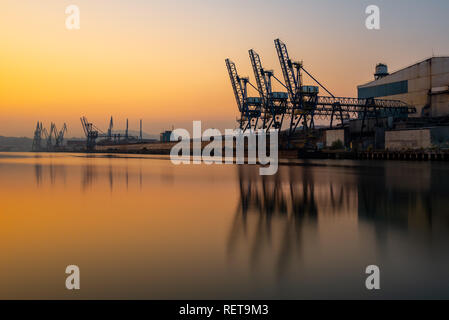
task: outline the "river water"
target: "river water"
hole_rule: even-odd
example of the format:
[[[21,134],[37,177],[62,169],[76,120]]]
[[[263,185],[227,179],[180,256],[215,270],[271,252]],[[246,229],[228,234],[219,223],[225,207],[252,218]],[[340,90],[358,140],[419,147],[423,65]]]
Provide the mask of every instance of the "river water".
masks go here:
[[[65,154],[0,153],[0,298],[41,299],[115,298],[134,299],[285,299],[336,298],[374,299],[383,298],[449,298],[449,167],[446,163],[415,162],[339,161],[335,160],[301,161],[294,165],[280,166],[276,176],[261,177],[257,166],[217,165],[173,165],[166,157]],[[65,268],[72,264],[80,267],[81,290],[71,292],[65,288]],[[365,286],[367,265],[377,265],[380,269],[380,290],[368,291]]]

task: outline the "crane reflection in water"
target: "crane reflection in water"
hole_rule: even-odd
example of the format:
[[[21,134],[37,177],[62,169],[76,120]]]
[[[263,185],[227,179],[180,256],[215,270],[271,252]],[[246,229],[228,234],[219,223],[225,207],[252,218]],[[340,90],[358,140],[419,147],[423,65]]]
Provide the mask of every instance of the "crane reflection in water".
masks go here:
[[[424,166],[418,163],[419,172],[413,174],[416,164],[386,163],[376,163],[365,165],[359,165],[350,162],[334,164],[306,161],[292,166],[281,166],[277,175],[271,177],[259,175],[256,167],[240,166],[238,170],[239,202],[231,225],[227,242],[227,256],[230,263],[246,258],[250,270],[254,271],[269,263],[276,275],[281,278],[290,265],[299,267],[310,254],[304,255],[304,249],[320,243],[320,224],[336,225],[340,219],[352,220],[352,225],[368,225],[374,232],[377,246],[375,251],[381,255],[386,255],[388,249],[385,245],[389,231],[405,232],[417,240],[416,234],[419,233],[419,241],[423,241],[430,249],[436,230],[445,230],[445,238],[449,229],[449,218],[443,209],[449,205],[447,188],[444,188],[441,175],[447,174],[447,170],[441,171],[437,165]]]
[[[120,270],[127,270],[132,277],[128,289],[136,298],[161,297],[143,294],[133,283],[144,283],[143,287],[171,288],[167,296],[180,298],[179,290],[195,297],[290,298],[367,298],[364,271],[367,265],[378,264],[382,271],[382,297],[448,297],[449,235],[449,170],[445,163],[330,160],[295,161],[291,166],[280,165],[278,175],[260,176],[258,166],[174,166],[167,160],[132,156],[40,154],[37,158],[30,155],[4,155],[0,163],[3,180],[3,217],[10,217],[14,223],[9,230],[21,230],[24,221],[34,219],[27,238],[38,240],[49,256],[60,257],[60,245],[48,248],[48,236],[61,242],[60,231],[70,226],[79,239],[90,239],[77,243],[79,252],[109,252],[93,261],[90,254],[83,255],[93,278],[110,262],[111,256],[120,257]],[[123,287],[100,291],[102,297],[123,292]],[[16,198],[22,197],[25,188],[32,206]],[[71,238],[65,239],[62,247],[73,246]],[[2,243],[21,246],[23,242],[3,241]],[[19,272],[7,278],[21,279],[23,273]],[[45,261],[39,261],[41,269],[48,269]],[[37,272],[33,276],[36,282],[43,277]],[[30,297],[25,286],[22,297]],[[33,228],[40,223],[49,229]],[[10,270],[21,270],[13,265]]]

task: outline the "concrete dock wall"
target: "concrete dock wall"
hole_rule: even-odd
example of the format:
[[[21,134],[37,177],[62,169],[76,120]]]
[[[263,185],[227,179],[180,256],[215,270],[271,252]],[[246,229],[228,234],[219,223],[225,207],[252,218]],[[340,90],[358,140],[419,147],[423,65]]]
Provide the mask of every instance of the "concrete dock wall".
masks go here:
[[[385,134],[385,148],[388,150],[408,150],[427,149],[431,147],[431,134],[430,129],[415,129],[413,130],[408,130],[386,131]]]
[[[405,130],[389,131],[385,131],[385,146],[387,150],[416,150],[421,149],[444,148],[449,148],[449,127],[445,126],[437,127]]]
[[[335,130],[326,130],[326,135],[325,133],[326,139],[326,147],[331,147],[334,142],[341,141],[345,146],[346,140],[345,130],[343,129],[337,129]]]

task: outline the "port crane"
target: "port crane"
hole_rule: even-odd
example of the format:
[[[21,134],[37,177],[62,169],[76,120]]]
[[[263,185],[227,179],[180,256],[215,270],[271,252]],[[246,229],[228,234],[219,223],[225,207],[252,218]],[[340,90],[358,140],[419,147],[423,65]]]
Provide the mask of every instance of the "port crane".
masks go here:
[[[42,149],[42,140],[45,140],[46,138],[46,130],[43,126],[42,122],[40,122],[38,121],[34,132],[34,136],[32,146],[32,151],[41,151]]]
[[[46,135],[47,151],[49,151],[53,149],[53,136],[56,135],[56,125],[52,122],[50,127],[50,131],[48,132],[49,133],[45,132]]]
[[[249,81],[249,78],[239,76],[234,62],[229,59],[225,60],[231,83],[237,104],[240,113],[240,117],[238,120],[240,129],[244,132],[247,130],[254,130],[257,128],[258,122],[262,112],[262,99],[259,97],[247,97],[247,85],[249,84],[257,90]]]
[[[272,128],[281,130],[285,117],[290,118],[290,122],[287,132],[289,137],[295,133],[299,127],[306,132],[315,129],[315,119],[322,119],[329,120],[330,128],[335,125],[335,121],[339,121],[341,126],[350,119],[361,119],[361,136],[367,119],[375,119],[377,124],[379,117],[387,117],[400,118],[417,112],[415,108],[401,101],[369,98],[365,99],[358,98],[338,97],[332,93],[308,71],[304,67],[302,62],[293,61],[289,56],[286,44],[277,38],[274,42],[282,72],[284,83],[275,77],[273,71],[264,69],[259,55],[253,50],[249,50],[250,59],[256,80],[257,88],[249,82],[248,78],[239,77],[234,62],[226,58],[226,63],[240,115],[239,123],[242,130],[254,130],[258,128],[258,122],[261,117],[263,121],[261,128],[268,130]],[[272,91],[272,78],[278,81],[287,91],[277,93]],[[247,97],[247,87],[248,83],[258,92],[260,97]],[[315,86],[303,85],[303,72],[315,82]],[[319,95],[320,88],[326,92],[326,96]]]
[[[107,136],[92,123],[88,122],[87,118],[83,116],[83,117],[80,118],[82,124],[83,130],[86,136],[87,141],[87,145],[86,146],[88,151],[93,151],[95,148],[96,143],[96,139],[100,136]]]
[[[126,128],[124,134],[118,133],[114,133],[113,130],[114,124],[113,117],[110,118],[109,126],[106,133],[101,130],[92,123],[88,121],[84,116],[80,118],[85,135],[87,140],[87,144],[86,146],[88,151],[93,151],[97,143],[97,139],[101,138],[104,139],[98,143],[103,144],[109,144],[113,143],[115,144],[123,142],[123,141],[127,142],[134,141],[132,142],[141,141],[140,137],[129,135],[129,123],[127,118],[126,121]]]
[[[314,126],[314,113],[316,109],[318,89],[312,86],[303,86],[302,83],[302,73],[301,75],[302,62],[294,62],[289,57],[286,45],[278,39],[275,40],[275,45],[288,94],[291,105],[290,110],[290,119],[289,136],[293,133],[302,121],[304,129],[315,127]]]
[[[403,102],[395,100],[387,100],[370,98],[366,99],[341,97],[336,97],[309,72],[304,67],[302,62],[293,62],[289,57],[286,45],[279,38],[274,41],[284,78],[286,87],[289,95],[290,105],[290,115],[291,119],[289,131],[289,135],[293,135],[302,120],[305,131],[309,128],[314,128],[314,121],[315,117],[330,119],[330,126],[332,129],[334,119],[339,119],[343,127],[344,120],[355,119],[362,119],[361,132],[362,136],[365,125],[365,121],[369,118],[375,118],[377,123],[379,117],[405,117],[409,114],[416,113],[416,108],[410,106]],[[319,86],[304,86],[302,83],[302,71],[308,75]],[[329,96],[318,96],[320,86]]]
[[[58,131],[55,126],[54,132],[55,146],[57,148],[58,148],[62,147],[64,142],[64,137],[67,132],[67,126],[65,122],[61,130],[59,131]]]
[[[67,131],[67,126],[65,123],[60,131],[58,131],[56,126],[52,121],[49,132],[45,127],[44,129],[43,123],[38,121],[36,127],[33,140],[32,147],[32,151],[51,151],[59,148],[63,146],[64,136]]]
[[[262,101],[262,117],[263,123],[261,128],[268,132],[271,128],[278,129],[282,127],[283,122],[288,106],[288,94],[284,92],[272,92],[272,78],[276,78],[272,70],[267,70],[263,68],[259,54],[252,49],[248,52],[253,69],[259,94]]]

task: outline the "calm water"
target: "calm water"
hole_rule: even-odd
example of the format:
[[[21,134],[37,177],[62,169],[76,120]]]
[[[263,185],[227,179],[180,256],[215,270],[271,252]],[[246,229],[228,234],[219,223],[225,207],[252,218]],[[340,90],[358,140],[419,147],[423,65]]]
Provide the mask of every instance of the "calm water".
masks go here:
[[[272,177],[260,177],[256,166],[174,166],[167,158],[145,156],[89,157],[79,154],[0,153],[0,298],[45,298],[229,299],[376,298],[449,298],[449,165],[442,163],[323,161],[301,162],[294,166],[281,166],[277,175]],[[365,267],[372,263],[381,268],[381,290],[373,293],[365,289]],[[65,267],[72,263],[81,268],[81,291],[73,292],[65,289]]]

